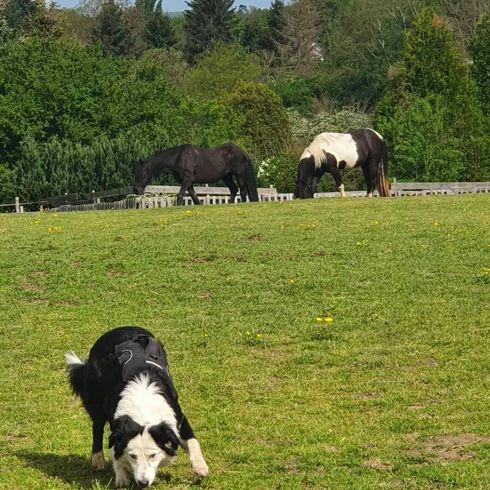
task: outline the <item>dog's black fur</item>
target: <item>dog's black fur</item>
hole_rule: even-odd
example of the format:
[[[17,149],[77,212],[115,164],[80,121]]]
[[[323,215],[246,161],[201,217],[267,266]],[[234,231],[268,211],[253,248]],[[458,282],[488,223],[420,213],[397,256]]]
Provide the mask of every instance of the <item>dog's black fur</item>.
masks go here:
[[[103,434],[105,423],[110,422],[111,433],[109,439],[109,447],[114,448],[114,457],[119,458],[130,439],[142,432],[144,428],[126,415],[113,419],[122,392],[128,381],[123,379],[121,363],[116,356],[116,347],[122,343],[136,339],[147,338],[154,339],[152,333],[140,327],[118,327],[104,334],[94,343],[85,364],[68,364],[68,376],[73,392],[80,397],[93,422],[92,431],[93,437],[92,454],[101,453],[103,446]],[[163,396],[174,412],[178,430],[177,434],[164,422],[150,428],[149,432],[159,447],[171,456],[175,455],[178,447],[194,437],[192,429],[178,403],[178,397],[169,373],[166,355],[160,343],[162,357],[159,362],[164,365],[164,370],[154,365],[143,363],[137,374],[146,373],[151,381],[157,384]]]

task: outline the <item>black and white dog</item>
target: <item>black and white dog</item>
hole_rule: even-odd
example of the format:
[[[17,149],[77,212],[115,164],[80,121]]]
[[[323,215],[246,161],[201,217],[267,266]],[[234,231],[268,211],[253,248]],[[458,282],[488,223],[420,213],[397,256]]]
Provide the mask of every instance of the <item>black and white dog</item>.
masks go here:
[[[208,468],[201,451],[200,445],[180,407],[168,368],[166,355],[162,346],[149,331],[138,327],[120,327],[107,332],[98,339],[90,351],[88,359],[84,362],[72,352],[65,354],[69,381],[75,394],[79,395],[93,423],[92,430],[93,440],[91,462],[95,469],[104,469],[103,442],[104,423],[109,422],[111,431],[109,443],[117,487],[128,486],[130,473],[141,487],[152,485],[160,464],[169,464],[174,458],[179,445],[188,451],[193,471],[201,477],[208,475]]]

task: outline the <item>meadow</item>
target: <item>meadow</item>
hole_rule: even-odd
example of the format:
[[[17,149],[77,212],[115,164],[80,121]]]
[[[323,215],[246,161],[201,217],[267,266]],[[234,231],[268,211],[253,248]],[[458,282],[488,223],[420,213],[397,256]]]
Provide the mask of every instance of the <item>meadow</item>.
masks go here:
[[[319,199],[311,201],[137,211],[0,215],[0,489],[112,489],[112,468],[93,473],[88,462],[91,441],[90,422],[79,401],[71,395],[65,376],[63,354],[70,349],[84,357],[98,336],[116,325],[140,325],[149,328],[165,345],[181,404],[201,442],[211,476],[199,482],[192,474],[187,456],[182,452],[173,467],[161,470],[153,488],[266,489],[393,489],[490,488],[490,307],[490,195],[469,195],[386,199]]]

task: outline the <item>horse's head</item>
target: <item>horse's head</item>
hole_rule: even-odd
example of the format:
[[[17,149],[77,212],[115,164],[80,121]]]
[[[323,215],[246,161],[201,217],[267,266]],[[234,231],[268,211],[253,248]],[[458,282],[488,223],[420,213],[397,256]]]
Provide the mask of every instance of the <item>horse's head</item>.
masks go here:
[[[314,160],[314,158],[312,155],[302,158],[299,163],[294,197],[302,199],[313,198],[319,178],[318,178]]]
[[[148,160],[142,160],[137,162],[134,168],[133,191],[134,194],[142,195],[146,187],[151,181],[151,176],[148,170]]]

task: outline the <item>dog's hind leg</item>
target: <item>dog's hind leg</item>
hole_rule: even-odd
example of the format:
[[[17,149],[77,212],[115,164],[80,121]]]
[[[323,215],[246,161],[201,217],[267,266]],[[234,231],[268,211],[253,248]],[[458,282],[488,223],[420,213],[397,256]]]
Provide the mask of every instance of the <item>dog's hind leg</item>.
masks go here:
[[[104,469],[105,465],[104,457],[103,452],[103,434],[104,430],[105,420],[97,418],[98,419],[93,419],[92,430],[93,441],[92,448],[91,460],[91,464],[94,470],[100,470]]]
[[[182,440],[182,447],[188,452],[192,468],[195,474],[201,477],[207,476],[209,472],[209,469],[202,453],[200,445],[198,441],[195,437],[191,427],[186,417],[184,416],[181,424],[180,433]]]

